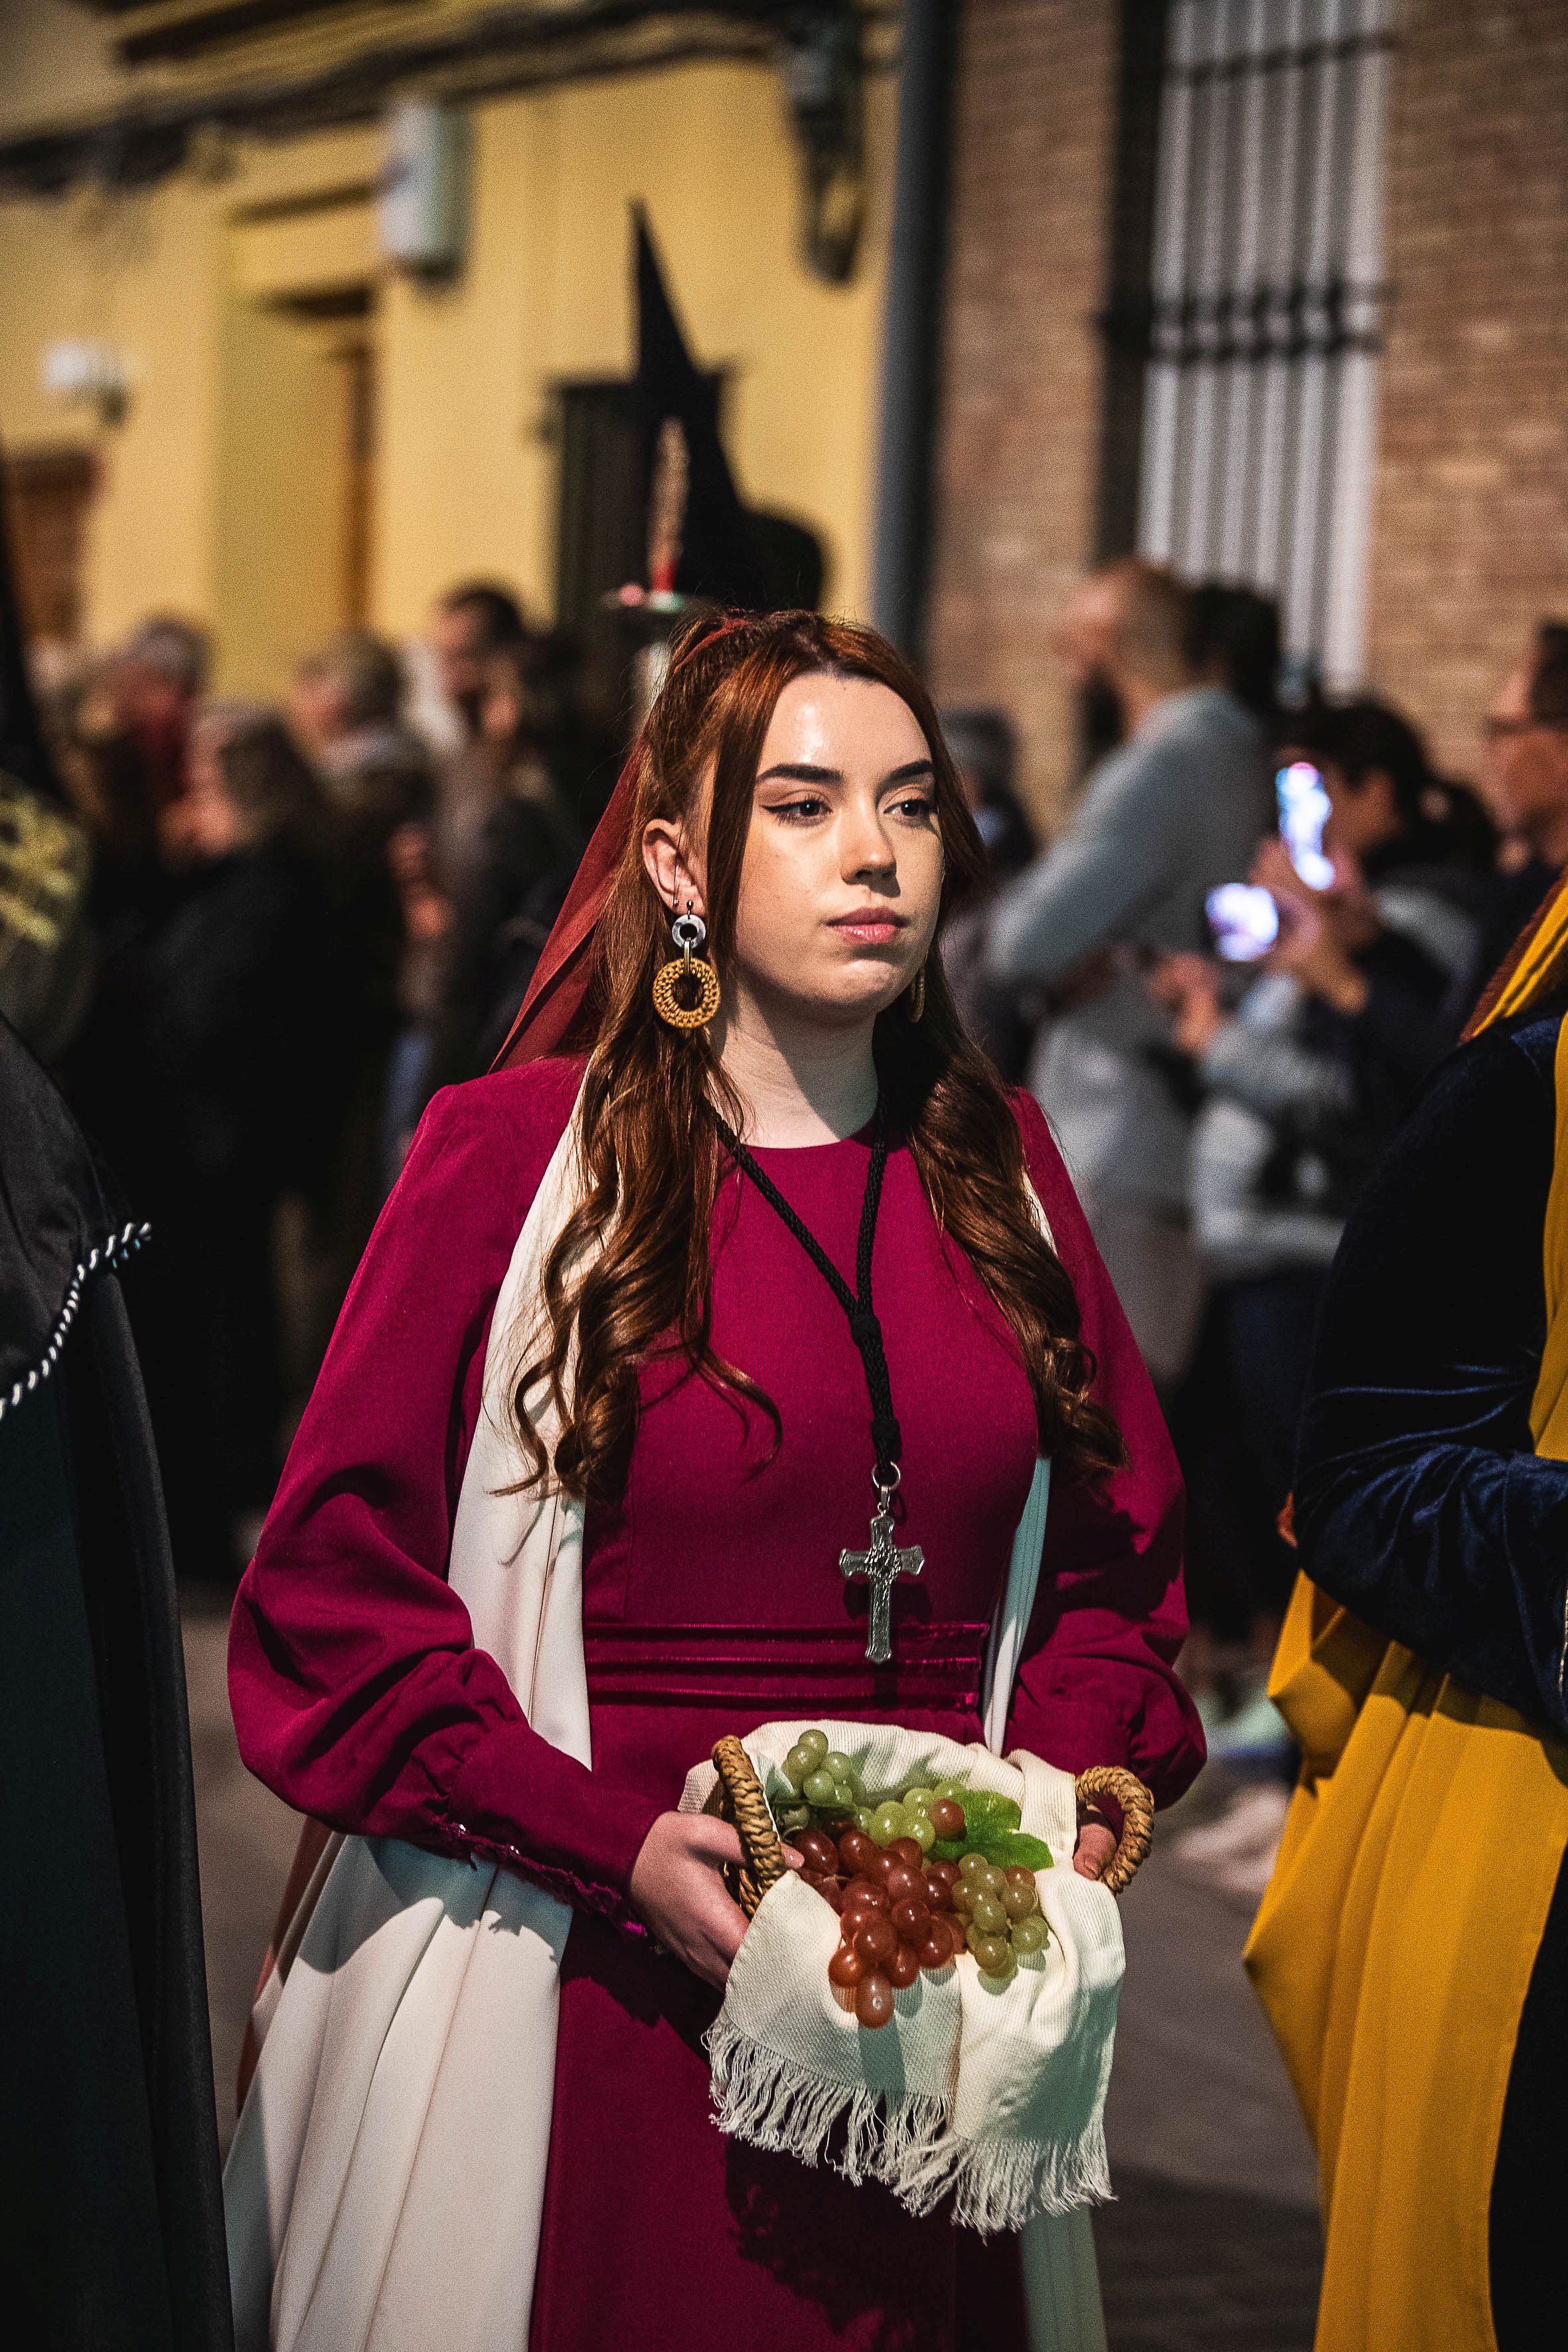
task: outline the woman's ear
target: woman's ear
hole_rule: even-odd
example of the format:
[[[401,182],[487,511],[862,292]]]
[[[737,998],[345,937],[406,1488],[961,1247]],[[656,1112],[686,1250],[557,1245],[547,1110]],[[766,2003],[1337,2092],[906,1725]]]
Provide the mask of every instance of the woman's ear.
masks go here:
[[[647,869],[659,896],[672,914],[686,910],[689,901],[691,910],[706,918],[705,897],[700,879],[690,868],[683,835],[676,824],[666,819],[654,819],[646,826],[643,837],[643,854]]]

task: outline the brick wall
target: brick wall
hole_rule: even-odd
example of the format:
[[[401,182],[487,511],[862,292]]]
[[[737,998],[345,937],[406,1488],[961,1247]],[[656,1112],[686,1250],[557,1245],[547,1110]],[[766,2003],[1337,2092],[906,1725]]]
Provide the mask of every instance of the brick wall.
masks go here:
[[[1369,605],[1368,680],[1428,730],[1439,760],[1458,774],[1474,772],[1479,715],[1541,614],[1568,612],[1568,4],[1563,0],[1405,0],[1392,79],[1386,202],[1386,271],[1393,289],[1381,382]],[[1012,713],[1023,735],[1025,793],[1046,817],[1058,803],[1071,762],[1071,717],[1046,642],[1052,619],[1092,547],[1102,372],[1095,314],[1104,299],[1118,59],[1118,10],[1111,0],[968,0],[962,30],[931,654],[934,681],[944,698],[994,700]]]
[[[930,635],[932,680],[944,700],[996,702],[1012,715],[1022,735],[1024,793],[1042,815],[1058,803],[1071,765],[1074,732],[1061,677],[1046,645],[1050,625],[1092,548],[1102,368],[1095,316],[1103,300],[1115,121],[1119,15],[1111,0],[968,0],[961,34],[938,492],[938,534]]]
[[[1562,0],[1405,0],[1391,90],[1386,251],[1393,297],[1383,370],[1369,618],[1371,678],[1430,731],[1438,757],[1456,773],[1474,772],[1477,719],[1539,614],[1568,612],[1568,8]]]

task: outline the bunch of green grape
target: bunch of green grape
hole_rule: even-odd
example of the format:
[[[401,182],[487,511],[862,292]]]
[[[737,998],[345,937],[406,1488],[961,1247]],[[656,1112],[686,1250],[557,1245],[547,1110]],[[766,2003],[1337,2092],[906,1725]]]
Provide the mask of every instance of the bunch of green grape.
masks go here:
[[[915,1784],[893,1794],[879,1797],[857,1811],[857,1825],[884,1848],[899,1838],[911,1838],[925,1856],[942,1843],[963,1837],[965,1825],[963,1804],[969,1794],[963,1784],[951,1778],[931,1785]]]
[[[1004,1980],[1014,1973],[1019,1958],[1031,1958],[1044,1951],[1050,1937],[1041,1911],[1034,1872],[1022,1866],[1001,1868],[975,1851],[963,1856],[952,1895],[953,1912],[964,1922],[966,1944],[983,1975]]]
[[[777,1826],[787,1836],[812,1827],[833,1831],[850,1821],[884,1849],[899,1839],[912,1840],[924,1857],[953,1862],[974,1851],[998,1867],[1047,1868],[1052,1859],[1046,1843],[1021,1830],[1021,1811],[1016,1800],[994,1791],[973,1789],[955,1778],[912,1783],[900,1790],[868,1793],[848,1756],[829,1748],[826,1732],[816,1727],[802,1734],[774,1780],[773,1798]]]
[[[826,1735],[818,1727],[804,1732],[784,1760],[777,1790],[779,1828],[787,1832],[807,1827],[814,1811],[835,1816],[858,1815],[867,1803],[865,1788],[847,1756],[829,1748]]]

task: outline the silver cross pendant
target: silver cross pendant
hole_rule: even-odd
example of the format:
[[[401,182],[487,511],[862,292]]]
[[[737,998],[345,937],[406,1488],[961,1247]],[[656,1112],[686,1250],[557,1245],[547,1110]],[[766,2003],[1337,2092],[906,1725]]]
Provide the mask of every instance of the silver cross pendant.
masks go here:
[[[872,1664],[886,1664],[891,1658],[890,1604],[893,1581],[900,1576],[918,1577],[923,1567],[923,1550],[918,1546],[900,1548],[894,1538],[891,1500],[894,1488],[878,1484],[879,1508],[870,1521],[870,1544],[863,1552],[845,1548],[840,1556],[840,1569],[846,1580],[864,1580],[869,1589],[869,1608],[866,1657]]]

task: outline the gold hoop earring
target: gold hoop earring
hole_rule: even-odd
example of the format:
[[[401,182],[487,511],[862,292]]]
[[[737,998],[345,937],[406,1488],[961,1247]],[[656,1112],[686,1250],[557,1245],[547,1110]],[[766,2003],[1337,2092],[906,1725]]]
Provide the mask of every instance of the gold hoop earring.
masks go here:
[[[926,998],[926,969],[923,963],[910,986],[908,1016],[911,1024],[918,1024],[923,1018]]]
[[[679,959],[669,961],[658,971],[652,986],[652,1002],[660,1019],[673,1028],[688,1031],[706,1026],[720,1007],[721,989],[713,965],[692,952],[703,944],[707,936],[705,923],[692,912],[689,900],[686,912],[677,917],[671,926],[672,941],[681,951]],[[695,1003],[688,1008],[676,993],[678,985],[688,979],[697,984],[698,993]]]

